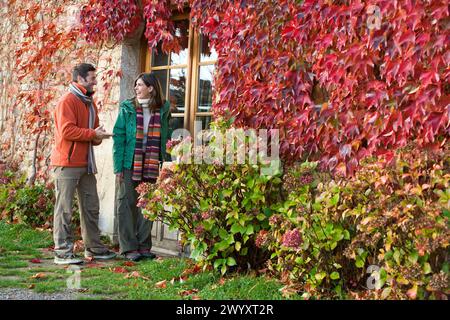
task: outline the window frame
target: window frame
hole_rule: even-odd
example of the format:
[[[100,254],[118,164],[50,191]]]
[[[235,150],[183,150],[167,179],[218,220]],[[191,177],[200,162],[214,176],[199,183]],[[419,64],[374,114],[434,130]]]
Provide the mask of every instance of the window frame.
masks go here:
[[[199,96],[199,86],[200,66],[208,65],[212,65],[216,66],[217,60],[210,60],[200,61],[201,53],[200,42],[201,36],[200,32],[193,27],[191,22],[189,21],[189,31],[187,64],[178,65],[170,67],[171,53],[169,53],[168,60],[168,65],[162,66],[152,67],[152,49],[149,49],[145,37],[142,38],[141,54],[143,58],[141,59],[142,63],[141,68],[144,72],[148,72],[160,70],[169,70],[166,83],[167,95],[170,95],[170,69],[175,69],[186,68],[187,72],[186,77],[185,108],[184,113],[172,113],[172,118],[184,117],[184,128],[189,130],[190,134],[194,134],[194,128],[197,117],[212,117],[213,113],[211,111],[205,112],[197,112]],[[176,21],[189,19],[189,12],[185,12],[172,15],[172,21]],[[212,97],[214,102],[215,92]],[[170,96],[166,97],[170,100]]]

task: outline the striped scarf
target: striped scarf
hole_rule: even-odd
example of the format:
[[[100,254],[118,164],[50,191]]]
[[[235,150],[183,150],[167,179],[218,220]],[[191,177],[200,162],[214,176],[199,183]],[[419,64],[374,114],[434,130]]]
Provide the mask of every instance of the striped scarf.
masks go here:
[[[76,96],[88,107],[89,115],[89,128],[93,130],[96,115],[95,114],[95,110],[93,105],[93,101],[92,97],[84,95],[82,91],[79,88],[72,84],[69,84],[69,91]],[[92,141],[89,142],[88,157],[88,174],[96,174],[97,170],[94,153],[93,148]]]
[[[160,135],[161,128],[160,121],[160,112],[151,111],[150,120],[148,125],[147,140],[144,153],[143,139],[144,137],[144,124],[143,109],[141,105],[136,103],[136,111],[137,115],[136,122],[136,142],[134,155],[133,174],[132,178],[134,181],[155,182],[159,174]]]

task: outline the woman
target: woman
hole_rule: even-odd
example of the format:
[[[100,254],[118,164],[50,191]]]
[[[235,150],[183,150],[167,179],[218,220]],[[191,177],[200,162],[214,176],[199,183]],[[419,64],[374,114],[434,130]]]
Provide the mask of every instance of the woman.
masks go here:
[[[118,188],[116,202],[120,251],[128,260],[135,261],[145,258],[156,258],[150,251],[152,245],[151,236],[152,221],[145,219],[137,205],[138,194],[135,188],[142,182],[155,182],[159,174],[160,162],[165,161],[170,161],[170,157],[166,152],[166,143],[170,136],[169,123],[170,117],[169,102],[163,100],[161,85],[153,73],[144,73],[139,75],[135,81],[135,97],[125,101],[120,104],[118,117],[113,130],[113,159]]]

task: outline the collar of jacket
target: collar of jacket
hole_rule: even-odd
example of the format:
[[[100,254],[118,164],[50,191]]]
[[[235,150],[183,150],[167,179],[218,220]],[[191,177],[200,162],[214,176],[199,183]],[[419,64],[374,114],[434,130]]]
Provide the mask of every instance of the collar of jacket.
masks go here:
[[[123,109],[127,112],[132,113],[136,113],[135,107],[134,104],[134,98],[130,99],[128,99],[124,101],[123,102],[121,105]],[[166,100],[161,109],[161,117],[169,111],[170,105],[168,101]]]

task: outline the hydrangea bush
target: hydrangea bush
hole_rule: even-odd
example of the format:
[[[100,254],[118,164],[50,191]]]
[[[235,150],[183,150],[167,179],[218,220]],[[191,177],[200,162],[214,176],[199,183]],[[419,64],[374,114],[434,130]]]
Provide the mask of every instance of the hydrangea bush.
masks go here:
[[[272,175],[261,175],[261,166],[257,164],[227,164],[216,160],[209,164],[204,162],[198,164],[182,161],[163,168],[156,184],[141,184],[137,189],[140,194],[139,205],[144,208],[144,214],[151,219],[158,219],[167,223],[173,228],[182,231],[182,245],[192,245],[192,257],[205,266],[212,266],[224,273],[231,269],[259,268],[267,259],[267,251],[256,246],[255,241],[256,235],[262,230],[268,230],[271,213],[270,207],[279,200],[281,181],[279,173]],[[178,149],[178,160],[186,160],[186,157],[217,151],[218,146],[212,141],[208,145],[193,147],[191,139],[186,139],[175,146],[175,142],[168,142],[169,150]],[[212,127],[218,130],[225,130],[226,124],[218,122]],[[234,147],[240,148],[239,141]]]
[[[448,149],[435,153],[406,148],[399,152],[393,165],[385,166],[374,160],[366,161],[354,178],[331,177],[317,169],[314,164],[306,163],[294,166],[286,172],[283,186],[288,197],[286,201],[275,205],[273,209],[276,213],[270,219],[270,230],[259,232],[256,242],[260,247],[269,249],[272,253],[268,268],[279,274],[283,280],[296,284],[299,292],[305,298],[344,298],[439,299],[444,298],[449,294],[448,279],[448,247],[450,239],[449,219],[450,199],[450,160]]]

